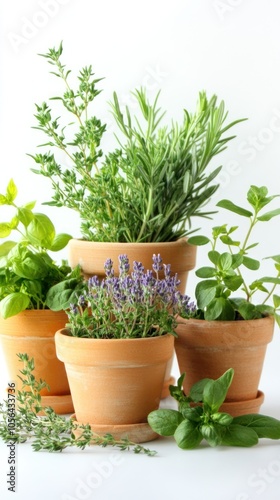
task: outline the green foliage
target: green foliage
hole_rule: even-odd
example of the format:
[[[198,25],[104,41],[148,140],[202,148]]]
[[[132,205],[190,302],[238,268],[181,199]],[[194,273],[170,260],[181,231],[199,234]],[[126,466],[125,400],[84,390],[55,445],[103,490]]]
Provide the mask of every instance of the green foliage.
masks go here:
[[[251,243],[254,227],[258,224],[269,221],[280,214],[280,208],[262,213],[263,209],[280,195],[268,196],[268,191],[265,186],[259,187],[252,185],[247,194],[247,200],[250,205],[250,210],[239,206],[226,199],[220,201],[217,206],[230,211],[243,218],[248,224],[248,229],[242,242],[235,235],[238,226],[229,227],[225,224],[212,228],[212,240],[205,236],[194,236],[189,238],[189,244],[198,245],[210,244],[211,250],[207,253],[211,265],[202,267],[196,270],[196,275],[202,280],[197,284],[195,293],[197,302],[198,310],[197,316],[207,320],[217,320],[256,319],[268,315],[273,315],[280,327],[280,296],[275,293],[277,287],[280,283],[280,255],[275,255],[265,258],[273,260],[275,271],[275,276],[264,276],[256,277],[249,285],[244,277],[244,270],[255,272],[260,270],[260,261],[251,256],[251,252],[259,243]],[[260,303],[254,304],[255,295],[257,292],[261,292],[264,298]],[[232,294],[238,291],[243,292],[243,298]]]
[[[0,314],[5,319],[17,314],[26,309],[43,309],[48,307],[59,311],[58,303],[64,306],[59,309],[69,307],[64,293],[62,302],[61,287],[65,287],[69,280],[74,280],[77,288],[82,281],[80,269],[73,270],[64,262],[60,265],[56,264],[47,251],[58,251],[63,249],[67,244],[71,236],[67,234],[56,234],[55,228],[49,217],[44,214],[34,212],[35,202],[28,203],[23,206],[17,206],[15,202],[17,195],[17,188],[13,180],[9,180],[5,195],[0,193],[0,205],[10,206],[13,210],[14,214],[10,221],[0,223],[0,238],[8,238],[13,231],[19,235],[19,241],[8,240],[0,245]],[[69,293],[69,299],[73,297]],[[53,290],[54,285],[58,286]],[[70,282],[72,287],[74,282]]]
[[[45,381],[40,380],[36,380],[33,373],[34,369],[34,360],[29,358],[27,354],[19,354],[19,359],[23,364],[23,368],[20,372],[19,378],[22,382],[22,390],[16,393],[15,384],[8,390],[10,399],[0,403],[0,437],[5,442],[23,443],[28,440],[32,440],[32,446],[35,451],[46,450],[50,452],[62,451],[68,447],[76,447],[83,450],[87,446],[93,444],[105,447],[110,445],[118,448],[122,451],[131,449],[136,453],[143,453],[149,456],[154,456],[156,452],[124,438],[119,440],[113,438],[111,434],[100,436],[92,431],[89,424],[78,424],[72,419],[57,415],[50,407],[43,407],[41,400],[40,391],[45,388],[49,389]],[[14,422],[11,428],[10,421]],[[74,435],[77,430],[79,435]],[[11,405],[11,400],[15,403]]]
[[[230,414],[218,411],[226,397],[228,389],[232,381],[234,373],[233,369],[228,369],[218,380],[204,379],[198,382],[192,387],[188,396],[184,394],[182,387],[185,373],[178,379],[177,386],[170,386],[170,393],[178,403],[178,410],[164,409],[155,410],[148,415],[148,422],[154,431],[163,436],[173,436],[178,446],[183,449],[195,449],[204,438],[210,446],[214,447],[219,445],[249,447],[258,443],[259,438],[280,439],[280,421],[268,416],[257,414],[250,414],[233,418]]]
[[[53,188],[53,197],[47,204],[59,207],[65,206],[78,212],[80,216],[82,236],[86,239],[96,241],[140,242],[176,240],[190,232],[192,217],[209,217],[212,212],[206,212],[203,208],[217,189],[219,184],[212,184],[222,167],[210,171],[208,165],[213,158],[227,147],[228,142],[235,137],[226,133],[242,119],[226,124],[227,114],[223,101],[219,102],[214,94],[209,100],[204,91],[199,93],[196,112],[192,114],[185,109],[181,125],[174,122],[169,126],[163,125],[164,112],[158,104],[159,94],[150,102],[144,88],[136,89],[132,94],[136,102],[138,115],[133,116],[127,106],[123,111],[116,92],[110,105],[114,120],[121,133],[121,138],[117,137],[116,147],[104,157],[100,146],[107,127],[95,116],[90,116],[91,105],[100,92],[98,85],[101,79],[95,79],[91,66],[82,68],[78,76],[78,84],[75,89],[70,82],[70,73],[61,62],[63,48],[61,43],[58,49],[52,48],[45,54],[41,54],[55,70],[51,72],[63,82],[64,90],[61,95],[51,98],[61,104],[60,118],[56,118],[49,104],[45,102],[36,106],[36,128],[48,138],[42,145],[45,151],[31,156],[37,165],[31,170],[48,178]],[[63,153],[68,167],[62,165],[55,153]]]

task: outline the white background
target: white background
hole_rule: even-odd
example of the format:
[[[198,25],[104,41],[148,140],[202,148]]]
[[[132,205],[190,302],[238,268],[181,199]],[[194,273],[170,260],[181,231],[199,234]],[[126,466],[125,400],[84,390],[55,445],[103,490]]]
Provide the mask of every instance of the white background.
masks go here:
[[[15,0],[11,2],[1,2],[1,78],[0,113],[1,161],[0,193],[4,193],[11,176],[19,188],[19,203],[37,199],[37,208],[51,216],[58,230],[79,236],[79,222],[76,215],[66,210],[39,206],[52,196],[47,180],[29,171],[34,165],[27,153],[35,154],[43,136],[31,128],[34,124],[35,105],[60,92],[59,81],[49,74],[49,65],[38,55],[64,41],[64,63],[74,72],[91,63],[97,77],[106,77],[102,84],[104,90],[96,102],[96,111],[101,119],[110,123],[108,102],[116,89],[123,105],[132,103],[129,91],[145,84],[151,97],[161,88],[161,103],[169,118],[181,120],[183,109],[194,110],[199,91],[205,89],[208,95],[216,94],[225,101],[230,120],[246,117],[247,121],[235,127],[236,137],[225,152],[213,160],[213,168],[223,163],[219,191],[209,207],[214,207],[219,198],[230,198],[237,203],[245,205],[243,201],[250,184],[266,185],[272,194],[280,193],[280,33],[279,28],[280,6],[278,0],[180,0],[104,1],[76,0]],[[225,500],[278,499],[280,486],[280,452],[278,443],[264,442],[251,450],[201,448],[197,451],[185,452],[178,450],[172,440],[156,441],[152,447],[159,450],[159,457],[151,459],[122,453],[118,466],[118,451],[90,449],[84,452],[73,451],[58,455],[34,454],[28,444],[18,448],[18,498],[90,499],[133,499],[172,498],[179,494],[193,500],[204,498]],[[269,348],[261,387],[267,395],[262,411],[280,418],[279,385],[279,328]],[[262,241],[255,254],[256,258],[279,253],[279,218],[257,230],[256,241]],[[5,482],[7,449],[1,445],[1,498],[10,498]],[[95,488],[79,490],[77,485],[87,481],[93,471],[96,482]],[[113,142],[113,127],[109,126],[104,145],[105,151]],[[98,475],[94,462],[101,464],[107,462],[107,476]],[[213,223],[197,220],[193,225],[207,232]],[[231,221],[229,214],[222,213],[214,218],[221,223]],[[190,274],[188,292],[193,295],[196,278]],[[2,368],[1,388],[5,387],[8,377]],[[203,265],[205,254],[201,251],[198,255],[198,264]],[[265,274],[270,265],[264,261]]]

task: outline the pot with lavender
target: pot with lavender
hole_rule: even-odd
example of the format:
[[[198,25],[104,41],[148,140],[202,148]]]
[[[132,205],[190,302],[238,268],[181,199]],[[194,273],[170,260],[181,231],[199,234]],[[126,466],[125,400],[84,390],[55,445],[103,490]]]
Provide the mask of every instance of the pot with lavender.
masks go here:
[[[147,424],[147,415],[159,407],[167,363],[173,355],[175,329],[177,325],[177,317],[184,309],[192,307],[188,297],[179,292],[177,275],[172,276],[170,266],[162,263],[161,255],[153,255],[152,269],[145,269],[141,263],[135,261],[131,270],[127,255],[119,255],[119,263],[118,276],[115,276],[112,259],[107,259],[104,266],[106,275],[103,280],[99,280],[96,276],[89,278],[82,293],[68,311],[69,321],[65,329],[58,331],[55,336],[56,348],[59,359],[65,363],[75,410],[75,418],[79,423],[91,423],[91,428],[99,434],[111,433],[115,437],[126,437],[137,442],[144,442],[158,437]],[[164,270],[164,277],[159,277],[160,270]]]

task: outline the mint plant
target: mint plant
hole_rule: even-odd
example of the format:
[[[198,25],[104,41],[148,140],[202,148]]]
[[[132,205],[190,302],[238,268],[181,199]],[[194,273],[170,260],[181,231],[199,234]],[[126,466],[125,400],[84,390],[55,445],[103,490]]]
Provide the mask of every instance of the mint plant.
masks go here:
[[[123,451],[132,449],[136,453],[143,453],[149,456],[154,456],[156,452],[131,441],[127,439],[123,439],[117,440],[111,435],[100,436],[92,431],[89,424],[79,424],[72,419],[58,415],[49,407],[42,407],[40,391],[44,388],[48,388],[47,382],[40,380],[36,380],[33,373],[34,369],[34,359],[25,354],[21,353],[18,358],[23,364],[23,368],[20,372],[19,378],[22,382],[22,390],[16,393],[16,409],[13,415],[13,426],[10,425],[11,419],[11,410],[8,399],[0,404],[0,438],[5,442],[23,443],[31,440],[34,451],[46,450],[50,452],[62,451],[68,447],[76,447],[83,450],[87,446],[93,444],[104,447],[109,446],[116,447]],[[75,435],[75,431],[79,431],[79,435]]]
[[[235,235],[240,226],[236,225],[230,227],[226,224],[212,228],[212,239],[205,236],[194,236],[189,238],[189,244],[200,245],[210,244],[211,250],[207,253],[211,265],[198,268],[195,273],[201,280],[196,287],[195,294],[198,308],[197,317],[206,320],[217,320],[256,319],[272,314],[280,327],[280,296],[275,292],[280,284],[280,255],[276,254],[266,258],[273,262],[275,272],[274,276],[256,276],[249,284],[244,271],[255,273],[260,270],[260,260],[255,258],[251,251],[258,245],[252,238],[256,225],[269,221],[280,214],[280,208],[264,211],[265,207],[280,195],[268,195],[268,190],[265,186],[259,187],[252,185],[247,192],[247,200],[250,209],[241,207],[226,199],[219,201],[217,206],[230,211],[247,221],[247,230],[242,240]],[[258,291],[264,298],[258,303],[255,298]],[[244,296],[233,296],[233,292],[240,292]]]
[[[49,217],[42,213],[33,212],[36,203],[33,201],[20,206],[16,204],[18,189],[11,178],[4,194],[0,194],[0,205],[11,207],[14,212],[12,218],[7,222],[0,223],[0,238],[6,239],[0,246],[0,314],[5,319],[15,315],[26,309],[38,309],[51,308],[55,310],[66,308],[73,293],[82,281],[81,273],[79,267],[72,271],[67,262],[62,261],[61,265],[57,264],[49,254],[49,251],[58,252],[66,246],[71,236],[64,233],[57,234],[54,226]],[[18,234],[18,241],[8,239],[11,233]],[[60,288],[52,290],[52,287],[60,282]],[[63,307],[58,307],[58,296],[61,305],[64,298]],[[66,288],[68,294],[60,295]]]
[[[45,203],[53,206],[70,208],[78,212],[81,220],[81,232],[84,239],[96,241],[142,242],[175,240],[189,233],[193,217],[208,217],[213,212],[207,212],[204,207],[218,188],[218,184],[213,183],[222,167],[209,170],[209,162],[227,147],[228,142],[236,136],[227,135],[230,129],[242,120],[227,123],[227,114],[223,100],[219,103],[215,94],[209,100],[205,92],[200,92],[196,110],[193,114],[184,109],[182,124],[172,122],[170,126],[163,123],[165,113],[158,104],[159,94],[150,102],[144,88],[137,89],[132,93],[136,101],[138,115],[133,116],[128,107],[122,110],[116,92],[110,104],[113,117],[121,135],[112,151],[104,156],[101,148],[106,125],[92,113],[95,101],[101,91],[98,85],[102,78],[96,78],[90,65],[82,68],[77,77],[77,85],[71,82],[71,72],[62,62],[63,46],[61,42],[58,48],[52,48],[45,54],[41,54],[53,68],[52,74],[59,79],[62,86],[61,94],[52,98],[61,108],[58,112],[61,118],[57,118],[49,103],[36,104],[36,127],[48,140],[41,145],[43,152],[30,155],[36,164],[32,171],[45,177],[49,180],[53,190],[52,200]]]
[[[231,446],[249,447],[258,444],[259,438],[280,439],[280,421],[272,417],[259,414],[249,414],[233,418],[230,414],[218,411],[226,397],[227,392],[234,375],[234,371],[231,367],[218,380],[208,379],[203,379],[192,386],[189,395],[185,395],[182,386],[185,377],[185,373],[181,375],[177,382],[177,386],[170,386],[170,394],[178,403],[178,410],[168,409],[159,409],[152,412],[148,415],[148,423],[154,431],[163,436],[173,436],[178,446],[183,449],[195,449],[204,439],[212,447],[223,445]]]

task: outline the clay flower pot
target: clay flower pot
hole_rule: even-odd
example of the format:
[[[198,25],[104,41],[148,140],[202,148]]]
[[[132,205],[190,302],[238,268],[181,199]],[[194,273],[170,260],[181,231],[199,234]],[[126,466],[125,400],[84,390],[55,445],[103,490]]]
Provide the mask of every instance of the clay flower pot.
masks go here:
[[[65,326],[68,319],[64,311],[56,312],[49,310],[26,310],[18,314],[7,319],[0,318],[0,339],[6,362],[9,376],[11,381],[15,382],[18,390],[22,390],[22,384],[18,376],[22,366],[17,355],[19,353],[25,353],[34,358],[35,365],[34,376],[47,382],[50,387],[50,391],[44,388],[41,392],[43,406],[51,406],[56,413],[73,413],[73,405],[69,385],[64,365],[56,356],[54,337],[56,331]]]
[[[192,385],[199,380],[205,378],[218,378],[229,368],[234,368],[234,377],[226,398],[227,407],[223,406],[221,411],[227,411],[234,416],[248,413],[257,412],[263,400],[263,394],[259,390],[259,386],[267,345],[273,339],[274,325],[274,317],[267,317],[262,319],[233,321],[211,321],[192,319],[184,320],[182,317],[176,330],[179,338],[175,338],[175,347],[180,373],[186,373],[184,384],[184,392],[188,393]],[[246,406],[245,411],[242,406],[242,401]]]
[[[68,244],[68,257],[69,263],[72,268],[79,264],[85,277],[88,278],[96,274],[100,279],[104,278],[104,263],[107,258],[111,258],[115,264],[118,262],[118,256],[121,254],[126,254],[131,262],[136,261],[141,262],[146,269],[150,269],[153,254],[160,254],[164,263],[171,264],[171,268],[172,274],[177,273],[180,284],[177,288],[183,293],[185,293],[189,271],[195,267],[196,261],[196,247],[188,244],[187,238],[182,238],[176,241],[170,242],[140,243],[94,242],[76,239],[70,240]],[[161,398],[166,398],[169,394],[169,385],[173,384],[176,380],[171,375],[171,371],[174,352],[173,352],[169,361],[166,372]],[[117,277],[117,269],[115,274]]]
[[[95,432],[104,434],[109,432],[114,435],[114,429],[120,434],[135,437],[135,429],[140,443],[157,437],[147,423],[147,417],[149,413],[159,407],[165,373],[166,365],[172,354],[174,346],[174,337],[170,335],[146,338],[128,339],[94,339],[71,337],[65,328],[56,333],[55,338],[57,357],[64,362],[70,386],[74,407],[76,420],[80,423],[95,423],[91,426]]]
[[[166,242],[144,243],[92,242],[83,240],[75,239],[70,240],[68,244],[68,258],[70,266],[73,268],[79,264],[86,278],[96,275],[101,279],[105,276],[104,271],[104,263],[107,258],[111,258],[115,264],[118,262],[118,256],[122,254],[126,254],[130,262],[136,261],[141,262],[146,269],[150,269],[153,254],[160,254],[164,263],[171,264],[171,270],[173,274],[177,273],[181,283],[178,287],[182,293],[185,293],[186,284],[189,271],[195,267],[196,259],[196,247],[188,244],[186,237],[173,242]]]

